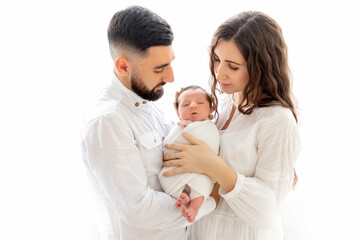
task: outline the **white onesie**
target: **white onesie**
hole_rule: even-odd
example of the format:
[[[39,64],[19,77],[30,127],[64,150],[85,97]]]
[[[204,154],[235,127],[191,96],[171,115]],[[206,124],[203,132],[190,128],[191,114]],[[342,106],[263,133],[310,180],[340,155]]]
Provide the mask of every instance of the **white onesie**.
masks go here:
[[[163,173],[172,169],[176,168],[176,166],[171,167],[163,167],[158,176],[161,185],[164,191],[165,192],[175,198],[179,197],[185,188],[190,191],[190,200],[200,196],[204,196],[206,200],[212,191],[215,181],[205,174],[191,173],[185,173],[179,174],[169,177],[162,176]],[[198,121],[188,124],[185,128],[182,126],[174,126],[164,140],[164,144],[175,142],[183,144],[192,144],[184,139],[181,134],[183,131],[195,137],[204,142],[217,154],[218,154],[220,142],[220,138],[218,130],[214,123],[210,120],[206,120],[202,121]],[[178,152],[178,150],[168,149],[164,149],[164,154]]]

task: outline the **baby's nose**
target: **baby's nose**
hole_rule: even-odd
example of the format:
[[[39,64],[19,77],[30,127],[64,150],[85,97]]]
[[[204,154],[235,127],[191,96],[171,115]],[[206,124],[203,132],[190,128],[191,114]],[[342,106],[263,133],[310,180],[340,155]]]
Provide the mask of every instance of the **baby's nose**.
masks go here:
[[[196,103],[192,103],[191,102],[190,107],[193,108],[197,107],[197,104]]]

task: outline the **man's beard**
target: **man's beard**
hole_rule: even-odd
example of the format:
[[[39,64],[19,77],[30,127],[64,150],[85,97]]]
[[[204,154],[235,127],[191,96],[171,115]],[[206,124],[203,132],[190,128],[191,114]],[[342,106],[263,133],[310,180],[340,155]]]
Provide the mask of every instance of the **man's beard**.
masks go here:
[[[163,88],[156,90],[154,90],[158,87],[167,84],[164,82],[162,82],[155,86],[152,90],[148,90],[146,86],[144,84],[142,79],[135,74],[131,78],[131,87],[132,89],[136,94],[144,99],[151,101],[155,101],[162,97],[162,96],[164,92]]]

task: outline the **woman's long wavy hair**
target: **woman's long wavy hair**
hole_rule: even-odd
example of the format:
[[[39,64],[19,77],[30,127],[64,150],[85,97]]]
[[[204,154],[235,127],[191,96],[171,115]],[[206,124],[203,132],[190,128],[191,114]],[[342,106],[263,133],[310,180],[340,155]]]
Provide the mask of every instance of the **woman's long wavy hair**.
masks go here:
[[[249,114],[256,108],[266,107],[280,104],[285,107],[289,108],[292,112],[297,122],[297,117],[295,103],[296,101],[291,90],[291,74],[288,64],[287,47],[284,40],[280,26],[271,18],[264,13],[248,11],[238,14],[229,19],[219,26],[213,36],[210,48],[210,64],[211,76],[210,80],[211,94],[214,99],[215,106],[219,105],[216,93],[219,89],[214,68],[214,63],[215,55],[214,51],[217,46],[220,39],[227,41],[233,41],[243,56],[247,63],[247,68],[249,75],[249,81],[243,92],[243,99],[238,108],[239,111],[244,114]],[[294,187],[297,181],[297,176],[294,170]]]

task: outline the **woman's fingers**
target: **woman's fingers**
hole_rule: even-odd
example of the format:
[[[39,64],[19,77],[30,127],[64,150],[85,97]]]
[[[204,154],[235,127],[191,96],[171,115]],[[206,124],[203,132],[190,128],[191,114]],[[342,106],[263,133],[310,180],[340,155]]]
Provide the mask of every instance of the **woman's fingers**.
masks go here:
[[[169,171],[163,173],[163,176],[168,177],[178,174],[182,173],[184,172],[182,168],[183,167],[179,167],[174,169],[173,169]]]
[[[184,133],[183,131],[182,136],[192,144],[195,145],[202,145],[204,144],[203,141],[202,141],[191,135],[185,132]]]
[[[163,164],[164,167],[178,166],[181,165],[181,160],[167,160],[169,161],[164,161]]]
[[[181,152],[174,152],[166,154],[163,156],[163,160],[166,161],[177,159],[179,159],[183,157],[183,153]]]
[[[165,144],[164,147],[168,149],[178,150],[179,151],[183,151],[189,148],[193,145],[203,145],[207,146],[204,142],[200,140],[185,132],[182,133],[182,134],[185,139],[189,141],[192,145],[186,144],[173,143]],[[172,154],[168,154],[164,156],[164,160],[174,159],[174,157],[170,155]],[[175,155],[177,156],[179,155]],[[180,157],[176,157],[178,158]]]
[[[190,146],[186,144],[172,143],[168,143],[170,144],[165,144],[164,147],[168,149],[179,150],[177,151],[182,151],[188,146]],[[170,154],[166,154],[170,156],[169,157],[172,157],[169,155],[173,154],[172,153]],[[178,156],[178,153],[176,153],[176,156]],[[173,158],[169,158],[171,159]]]

